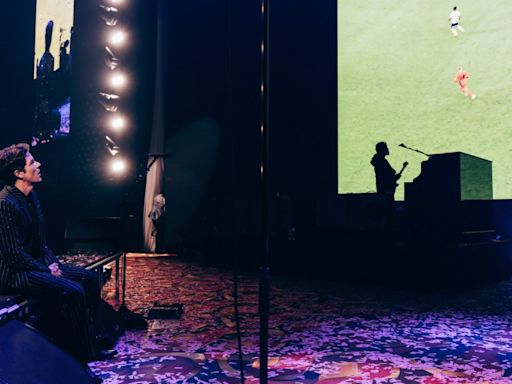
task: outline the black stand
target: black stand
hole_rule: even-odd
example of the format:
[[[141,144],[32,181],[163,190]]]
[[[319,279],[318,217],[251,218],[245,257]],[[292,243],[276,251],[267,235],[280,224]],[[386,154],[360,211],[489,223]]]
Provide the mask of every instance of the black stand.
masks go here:
[[[260,331],[260,384],[268,384],[268,340],[269,304],[270,281],[269,254],[269,176],[269,77],[269,6],[270,0],[262,0],[262,67],[261,90],[262,111],[261,134],[261,201],[262,205],[261,238],[261,257],[259,299]]]
[[[431,155],[424,152],[418,149],[413,148],[406,146],[408,145],[403,144],[399,144],[399,147],[401,147],[405,149],[419,153],[424,155],[428,157],[432,156]]]
[[[142,180],[146,178],[147,174],[151,168],[158,158],[157,156],[154,156],[151,161],[148,165],[144,173],[139,172],[134,182],[130,188],[124,193],[123,206],[123,230],[124,234],[123,255],[123,273],[122,296],[122,303],[120,309],[127,309],[125,304],[126,290],[126,256],[128,247],[127,245],[129,230],[128,232],[129,225],[129,221],[128,198],[135,188]]]
[[[128,198],[135,188],[142,181],[146,179],[147,175],[158,158],[168,158],[171,156],[167,154],[149,154],[148,156],[152,158],[151,162],[147,166],[144,172],[139,172],[132,186],[124,193],[123,206],[123,223],[124,231],[123,259],[122,296],[122,301],[119,310],[120,313],[124,314],[125,322],[127,323],[127,328],[146,328],[147,326],[146,322],[141,315],[135,314],[126,307],[126,276],[128,243],[129,233],[128,229],[130,217],[128,207]]]

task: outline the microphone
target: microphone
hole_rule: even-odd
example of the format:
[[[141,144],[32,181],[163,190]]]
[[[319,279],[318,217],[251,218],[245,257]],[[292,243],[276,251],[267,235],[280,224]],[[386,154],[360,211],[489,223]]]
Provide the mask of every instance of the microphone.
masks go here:
[[[428,157],[430,157],[430,155],[418,149],[412,148],[409,147],[402,143],[398,145],[399,147],[412,151],[422,154]]]
[[[171,154],[161,153],[150,153],[145,155],[148,157],[161,158],[171,158],[172,156]]]

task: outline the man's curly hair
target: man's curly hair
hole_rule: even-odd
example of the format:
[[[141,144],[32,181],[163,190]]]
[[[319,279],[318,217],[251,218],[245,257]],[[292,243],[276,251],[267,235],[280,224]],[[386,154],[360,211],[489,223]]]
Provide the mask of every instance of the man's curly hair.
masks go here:
[[[25,143],[18,143],[20,144],[15,144],[0,150],[0,180],[7,185],[14,185],[17,179],[13,173],[17,170],[23,170],[25,166],[25,155],[29,152],[30,146]]]

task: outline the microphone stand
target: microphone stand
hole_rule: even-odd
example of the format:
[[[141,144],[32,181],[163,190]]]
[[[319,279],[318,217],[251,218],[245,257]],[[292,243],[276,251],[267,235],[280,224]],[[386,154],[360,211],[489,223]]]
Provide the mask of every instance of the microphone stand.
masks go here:
[[[162,158],[167,158],[172,157],[168,154],[151,154],[147,155],[152,158],[151,162],[147,165],[144,172],[139,172],[135,180],[131,186],[127,190],[124,194],[123,205],[123,230],[125,238],[123,242],[123,257],[122,298],[122,302],[119,308],[119,312],[131,312],[126,306],[126,265],[127,251],[128,247],[127,245],[129,221],[130,217],[128,211],[128,198],[135,188],[142,180],[146,179],[147,175],[157,159]]]
[[[409,147],[404,144],[399,144],[399,147],[401,147],[405,149],[419,153],[428,157],[432,156],[431,155],[424,152],[418,149],[412,148]]]
[[[268,323],[269,325],[270,287],[270,244],[269,221],[269,198],[270,194],[269,181],[270,162],[269,159],[269,131],[270,127],[269,120],[269,51],[270,15],[269,11],[270,0],[261,0],[262,10],[262,51],[261,62],[262,66],[261,77],[261,110],[262,114],[261,125],[261,161],[260,165],[261,179],[261,210],[262,216],[261,220],[260,245],[261,258],[259,288],[259,302],[260,332],[259,339],[260,355],[259,380],[260,384],[268,384],[268,358],[269,350],[268,346],[269,336]]]

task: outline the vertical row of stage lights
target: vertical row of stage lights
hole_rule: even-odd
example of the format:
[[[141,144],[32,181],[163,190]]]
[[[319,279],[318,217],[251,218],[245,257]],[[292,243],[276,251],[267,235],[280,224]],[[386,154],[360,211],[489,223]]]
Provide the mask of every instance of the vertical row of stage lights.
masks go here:
[[[100,101],[106,113],[106,117],[103,121],[108,134],[105,135],[105,144],[108,151],[111,156],[108,166],[110,173],[117,175],[123,175],[128,167],[127,161],[123,157],[122,151],[118,143],[124,134],[127,126],[127,113],[121,109],[122,101],[126,94],[128,79],[125,73],[123,72],[119,53],[126,49],[128,42],[128,38],[127,33],[120,22],[123,8],[129,0],[103,0],[99,6],[102,18],[105,24],[104,64],[108,68],[107,75],[104,81],[104,89],[99,93]]]

